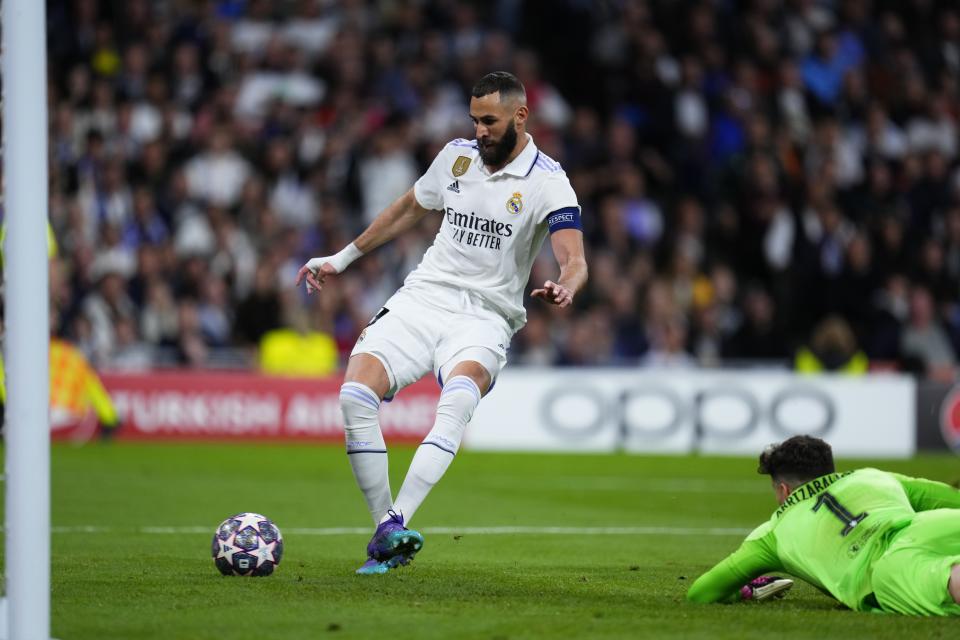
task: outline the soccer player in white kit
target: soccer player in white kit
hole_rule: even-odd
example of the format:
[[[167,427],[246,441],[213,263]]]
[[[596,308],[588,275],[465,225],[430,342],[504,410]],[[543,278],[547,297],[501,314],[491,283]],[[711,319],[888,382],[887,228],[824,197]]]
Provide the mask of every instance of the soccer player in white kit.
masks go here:
[[[342,272],[351,262],[409,229],[430,212],[440,212],[444,222],[422,261],[362,332],[350,357],[340,395],[349,461],[377,528],[367,548],[367,560],[357,573],[379,574],[409,562],[424,543],[421,535],[405,526],[451,463],[474,411],[506,362],[510,338],[527,322],[522,297],[534,261],[547,234],[560,268],[559,278],[533,291],[531,296],[560,307],[568,307],[587,279],[579,204],[567,177],[559,164],[540,151],[524,128],[529,114],[523,84],[509,72],[491,72],[473,87],[470,108],[476,140],[455,139],[444,147],[414,187],[380,213],[362,234],[336,255],[310,259],[299,271],[297,284],[305,280],[308,293],[321,290],[326,278]],[[417,450],[395,501],[389,488],[387,452],[377,415],[382,401],[431,371],[442,387],[434,426]]]

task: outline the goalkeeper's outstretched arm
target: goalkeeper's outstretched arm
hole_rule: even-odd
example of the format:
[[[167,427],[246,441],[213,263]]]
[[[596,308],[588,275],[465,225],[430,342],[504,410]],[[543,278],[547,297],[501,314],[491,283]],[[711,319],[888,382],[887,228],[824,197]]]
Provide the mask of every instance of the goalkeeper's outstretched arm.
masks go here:
[[[687,593],[687,600],[698,603],[733,602],[740,600],[742,587],[758,576],[769,571],[782,571],[783,568],[765,537],[755,537],[752,533],[738,549],[696,580]]]
[[[915,478],[893,473],[903,487],[914,511],[922,511],[944,508],[960,509],[960,490],[947,484],[921,478]]]

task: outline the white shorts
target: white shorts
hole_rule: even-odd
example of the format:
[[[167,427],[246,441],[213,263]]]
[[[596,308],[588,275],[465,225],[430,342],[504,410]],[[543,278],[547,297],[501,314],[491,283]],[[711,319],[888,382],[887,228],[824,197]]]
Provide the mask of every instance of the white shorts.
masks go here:
[[[493,381],[507,362],[507,352],[513,333],[506,319],[485,305],[476,294],[445,285],[419,283],[403,287],[389,299],[360,335],[351,356],[363,353],[373,355],[384,365],[390,382],[388,397],[432,371],[441,385],[459,361],[477,361],[487,370]]]

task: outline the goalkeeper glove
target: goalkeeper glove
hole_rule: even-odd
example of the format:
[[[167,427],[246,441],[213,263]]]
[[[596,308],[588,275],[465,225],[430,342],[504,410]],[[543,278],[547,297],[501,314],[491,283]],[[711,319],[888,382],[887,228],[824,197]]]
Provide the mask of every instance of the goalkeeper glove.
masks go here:
[[[787,591],[792,588],[794,583],[792,580],[776,576],[762,576],[752,580],[747,584],[742,587],[740,591],[742,600],[764,601],[773,598],[780,598],[784,597]]]

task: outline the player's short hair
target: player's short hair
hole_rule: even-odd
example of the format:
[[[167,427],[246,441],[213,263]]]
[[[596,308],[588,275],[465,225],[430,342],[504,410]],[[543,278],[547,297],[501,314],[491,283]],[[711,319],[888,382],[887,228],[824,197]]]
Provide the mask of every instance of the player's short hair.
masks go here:
[[[509,98],[518,99],[524,103],[526,99],[526,94],[524,86],[517,77],[510,73],[505,71],[496,71],[488,74],[481,78],[473,87],[471,93],[473,97],[480,98],[490,94],[499,92],[501,103]]]
[[[790,484],[799,484],[835,472],[835,466],[830,445],[822,439],[806,435],[797,435],[777,444],[770,445],[759,456],[758,473],[769,475],[775,480],[784,481]]]

